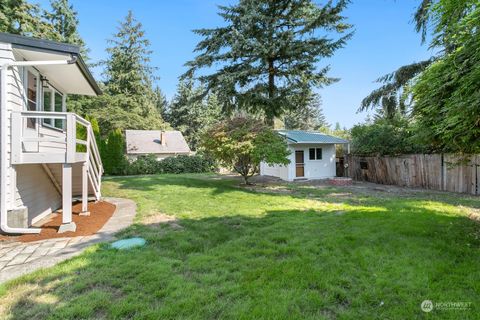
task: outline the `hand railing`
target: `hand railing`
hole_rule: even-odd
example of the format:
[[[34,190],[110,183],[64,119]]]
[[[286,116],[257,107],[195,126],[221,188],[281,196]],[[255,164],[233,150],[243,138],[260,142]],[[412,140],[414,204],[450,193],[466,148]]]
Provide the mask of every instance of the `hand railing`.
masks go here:
[[[94,133],[90,122],[79,116],[74,113],[62,112],[23,111],[19,112],[12,112],[11,134],[12,160],[12,164],[31,163],[36,163],[37,159],[41,159],[43,163],[73,163],[78,161],[77,154],[82,153],[87,155],[82,161],[86,161],[88,176],[90,180],[97,198],[100,198],[101,178],[104,171]],[[63,124],[62,128],[56,128],[49,126],[43,125],[45,119],[50,119],[54,124],[56,120],[62,120]],[[85,127],[86,133],[86,140],[77,138],[77,124]],[[29,129],[25,124],[26,119],[35,119],[35,129]],[[83,146],[84,152],[77,152],[77,146]],[[36,158],[32,160],[31,156],[36,154],[40,155],[40,158]],[[34,144],[30,149],[25,147],[27,144]],[[40,128],[46,129],[45,133],[40,132]]]
[[[76,114],[76,122],[84,126],[85,126],[87,134],[87,140],[85,141],[87,157],[87,166],[88,174],[98,200],[100,198],[101,184],[101,178],[103,174],[103,165],[101,159],[100,154],[96,140],[96,138],[91,125],[88,121],[81,117]]]

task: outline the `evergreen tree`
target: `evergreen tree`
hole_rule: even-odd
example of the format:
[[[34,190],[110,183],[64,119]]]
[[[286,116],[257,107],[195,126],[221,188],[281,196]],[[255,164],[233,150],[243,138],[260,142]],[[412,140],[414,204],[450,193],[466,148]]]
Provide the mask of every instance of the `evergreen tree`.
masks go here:
[[[323,128],[327,128],[329,126],[323,113],[321,98],[318,94],[312,94],[308,100],[306,104],[299,104],[300,107],[297,109],[286,113],[284,119],[284,123],[285,129],[294,130],[319,130]]]
[[[318,64],[322,58],[331,57],[337,49],[342,48],[351,34],[341,35],[350,28],[341,14],[349,0],[338,0],[335,5],[331,0],[321,7],[311,0],[240,0],[238,4],[230,6],[220,6],[220,16],[225,20],[226,26],[213,29],[199,29],[194,32],[202,37],[195,50],[200,53],[194,60],[187,63],[189,69],[183,77],[192,76],[202,69],[209,69],[217,65],[221,66],[212,73],[199,75],[198,79],[205,83],[207,91],[212,90],[218,93],[224,109],[243,109],[264,115],[267,123],[273,125],[274,118],[283,115],[286,110],[293,110],[297,108],[294,102],[299,96],[308,94],[312,87],[319,87],[332,83],[335,79],[327,77],[328,66],[318,70]],[[336,33],[336,37],[329,37],[329,33]]]
[[[52,12],[45,12],[44,15],[45,19],[50,23],[55,31],[56,31],[52,40],[60,41],[61,42],[79,45],[81,48],[82,57],[87,60],[88,49],[86,48],[85,43],[78,33],[78,26],[79,22],[78,18],[78,14],[68,0],[51,0],[50,4],[52,8]]]
[[[157,99],[151,84],[157,79],[154,75],[154,68],[149,65],[150,57],[149,42],[146,38],[141,24],[134,17],[130,10],[124,21],[120,23],[118,30],[109,42],[111,46],[107,48],[108,59],[102,62],[105,67],[104,74],[105,78],[104,89],[105,94],[96,98],[83,103],[75,107],[87,114],[95,114],[99,122],[102,136],[108,135],[110,131],[117,129],[123,130],[128,129],[161,129],[166,126],[157,110]]]
[[[129,11],[123,22],[121,22],[117,32],[114,34],[112,39],[107,41],[112,45],[106,49],[110,59],[104,61],[105,69],[104,74],[106,78],[105,84],[107,92],[112,95],[119,94],[124,94],[128,96],[139,96],[146,95],[150,96],[152,93],[151,83],[155,80],[154,74],[155,68],[150,65],[150,56],[152,52],[149,48],[150,44],[149,40],[145,38],[145,33],[142,28],[142,24],[134,18],[132,11]]]
[[[216,95],[212,93],[203,99],[199,100],[195,99],[204,89],[200,86],[195,86],[194,79],[188,79],[180,82],[177,89],[177,92],[169,108],[166,119],[170,124],[174,128],[181,131],[185,137],[191,149],[196,150],[200,137],[200,133],[206,128],[216,121],[221,120],[221,110]]]
[[[40,38],[52,39],[57,35],[51,24],[43,19],[43,12],[37,4],[32,4],[25,0],[0,0],[0,32],[4,32]]]
[[[168,108],[168,102],[166,97],[160,88],[160,87],[156,86],[154,91],[155,99],[155,103],[157,112],[160,114],[163,119],[166,119],[166,116]]]
[[[109,135],[105,145],[103,148],[102,161],[104,165],[105,173],[112,175],[120,175],[124,173],[126,163],[125,152],[125,141],[122,132],[118,129],[111,131]]]

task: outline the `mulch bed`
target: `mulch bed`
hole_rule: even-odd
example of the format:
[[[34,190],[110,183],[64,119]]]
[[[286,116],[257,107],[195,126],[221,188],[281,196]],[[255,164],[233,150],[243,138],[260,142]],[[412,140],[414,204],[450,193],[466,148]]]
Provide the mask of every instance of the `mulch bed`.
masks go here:
[[[75,232],[58,233],[59,226],[62,224],[62,217],[61,213],[55,213],[49,216],[49,220],[41,226],[42,230],[39,234],[28,234],[16,236],[0,235],[0,241],[9,241],[30,242],[47,239],[58,238],[85,236],[93,235],[99,231],[111,217],[115,211],[116,206],[108,202],[102,201],[97,202],[91,202],[87,205],[90,212],[90,216],[80,216],[81,208],[81,203],[74,204],[72,208],[72,216],[73,220],[76,224],[77,228]]]

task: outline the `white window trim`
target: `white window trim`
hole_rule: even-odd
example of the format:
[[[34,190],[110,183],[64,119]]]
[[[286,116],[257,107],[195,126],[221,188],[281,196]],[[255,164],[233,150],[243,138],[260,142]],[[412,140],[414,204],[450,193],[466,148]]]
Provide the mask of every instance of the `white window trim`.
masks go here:
[[[310,161],[322,161],[323,159],[323,147],[311,147],[313,148],[308,148],[309,160]],[[316,151],[314,152],[315,158],[313,159],[310,158],[310,149],[314,149]],[[317,149],[321,149],[322,158],[318,159],[317,156]]]
[[[36,107],[35,111],[41,110],[43,101],[42,100],[43,90],[41,90],[41,83],[40,79],[41,75],[35,68],[31,67],[24,67],[22,71],[23,77],[23,94],[24,98],[23,109],[24,111],[28,111],[28,71],[36,76],[36,84],[37,88],[36,97]],[[35,128],[30,128],[27,126],[24,128],[28,130],[33,130],[37,131],[39,128],[39,122],[42,121],[35,120]]]
[[[66,95],[57,89],[52,85],[49,83],[47,84],[51,93],[51,99],[50,108],[51,108],[50,112],[57,112],[55,110],[55,93],[58,93],[62,98],[62,111],[60,112],[66,112]],[[63,132],[65,131],[65,124],[66,123],[62,122],[62,128],[57,127],[54,125],[46,123],[42,119],[42,126],[51,129]],[[43,98],[44,96],[44,90],[42,85],[42,102],[41,106],[43,111],[49,112],[50,111],[44,110]],[[53,119],[53,123],[55,123],[55,119]]]

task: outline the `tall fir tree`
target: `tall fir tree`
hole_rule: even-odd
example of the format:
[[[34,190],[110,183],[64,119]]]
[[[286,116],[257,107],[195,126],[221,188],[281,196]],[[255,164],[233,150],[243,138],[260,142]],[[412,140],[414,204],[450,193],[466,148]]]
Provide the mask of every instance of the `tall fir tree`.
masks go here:
[[[310,0],[240,0],[237,5],[221,6],[219,14],[225,21],[225,26],[212,29],[200,29],[193,31],[203,38],[194,49],[200,54],[193,60],[186,64],[189,68],[184,77],[198,75],[198,79],[206,84],[206,90],[216,91],[224,109],[244,109],[250,112],[264,115],[267,123],[273,126],[274,118],[282,116],[287,110],[293,110],[298,107],[294,102],[302,95],[308,94],[312,87],[319,87],[330,84],[335,80],[327,76],[329,67],[317,68],[322,59],[333,55],[336,50],[344,46],[351,34],[345,34],[350,27],[341,14],[349,0],[328,1],[323,7]],[[199,75],[199,70],[208,69]],[[213,72],[207,73],[213,68]]]
[[[306,103],[300,103],[299,105],[300,107],[295,110],[287,112],[284,117],[284,123],[285,129],[294,130],[318,130],[328,128],[329,126],[323,113],[321,97],[317,94],[311,94]]]
[[[45,12],[44,15],[45,19],[50,23],[55,31],[55,33],[52,40],[56,40],[61,42],[79,45],[81,48],[82,57],[86,60],[88,60],[88,50],[83,39],[81,37],[78,31],[79,20],[77,11],[75,11],[72,4],[70,4],[69,0],[51,0],[50,4],[52,9],[50,12]]]
[[[152,89],[151,85],[155,78],[154,74],[155,68],[150,65],[150,56],[152,52],[149,48],[151,43],[146,37],[141,23],[136,20],[131,10],[120,24],[112,39],[108,40],[110,46],[106,49],[110,59],[104,61],[105,69],[104,74],[105,78],[106,92],[112,95],[117,94],[124,94],[128,96],[133,96],[152,95]]]
[[[156,86],[154,90],[155,100],[155,104],[157,112],[158,112],[165,121],[166,117],[168,106],[168,101],[165,95],[161,89],[159,88],[161,87]]]
[[[172,127],[181,131],[184,135],[191,149],[196,150],[199,143],[201,132],[217,121],[222,118],[220,106],[216,95],[212,93],[203,99],[195,99],[204,89],[200,86],[196,86],[193,79],[182,80],[178,85],[177,92],[169,107],[166,118]]]
[[[46,39],[53,39],[57,36],[55,31],[51,24],[43,18],[43,11],[38,4],[33,4],[26,0],[0,0],[0,32],[4,32]]]
[[[133,14],[130,10],[124,20],[120,24],[117,31],[109,41],[110,45],[107,49],[109,58],[101,63],[105,66],[104,75],[104,90],[106,94],[94,100],[85,108],[83,112],[95,113],[102,129],[102,137],[113,129],[161,129],[165,127],[165,123],[157,110],[156,96],[152,86],[156,78],[154,74],[155,68],[150,65],[150,56],[151,52],[149,48],[150,42],[146,37],[141,23],[134,18]]]

